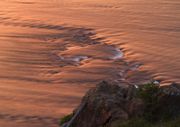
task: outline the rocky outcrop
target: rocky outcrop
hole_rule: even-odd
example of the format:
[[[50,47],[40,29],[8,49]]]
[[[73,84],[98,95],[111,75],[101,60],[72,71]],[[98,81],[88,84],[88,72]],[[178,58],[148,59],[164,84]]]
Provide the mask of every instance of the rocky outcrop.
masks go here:
[[[167,95],[176,96],[180,96],[180,85],[176,83],[172,83],[171,85],[163,86],[162,88],[163,92]]]
[[[98,84],[96,88],[91,89],[84,97],[82,100],[82,102],[79,106],[74,112],[74,114],[71,120],[63,125],[63,127],[113,127],[116,122],[119,123],[123,121],[125,121],[135,117],[139,117],[143,116],[144,112],[147,111],[147,105],[143,100],[142,98],[137,97],[136,91],[137,93],[138,88],[132,85],[122,84],[115,84],[104,81],[99,84]],[[165,111],[167,110],[165,105],[169,106],[170,109],[173,103],[173,105],[175,105],[173,110],[176,111],[174,115],[174,116],[178,116],[180,113],[180,97],[178,96],[172,96],[165,93],[162,94],[164,95],[160,97],[160,103],[158,103],[157,109],[153,108],[153,112],[157,110],[159,110],[160,111],[156,112],[157,117],[161,117],[161,111]],[[162,106],[162,109],[159,108]]]
[[[96,88],[90,90],[85,96],[82,101],[82,102],[78,108],[76,109],[75,114],[73,117],[64,127],[92,127],[109,126],[112,120],[113,121],[121,119],[122,121],[127,120],[133,115],[141,115],[143,112],[144,105],[142,101],[139,99],[132,99],[132,98],[134,94],[134,87],[130,87],[126,85],[123,84],[122,86],[111,83],[109,83],[104,81],[99,84],[98,84]],[[133,113],[137,112],[136,113],[136,114]]]

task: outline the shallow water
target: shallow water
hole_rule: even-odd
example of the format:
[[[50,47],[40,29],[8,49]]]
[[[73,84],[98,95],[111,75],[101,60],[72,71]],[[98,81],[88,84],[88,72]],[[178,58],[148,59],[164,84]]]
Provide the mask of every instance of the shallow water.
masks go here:
[[[9,127],[26,127],[31,126],[36,127],[57,126],[57,122],[59,117],[71,111],[79,102],[81,98],[88,88],[93,87],[95,83],[105,79],[113,79],[126,78],[131,82],[139,80],[137,78],[132,78],[131,74],[137,74],[140,78],[144,78],[146,73],[130,72],[138,67],[142,72],[146,72],[154,78],[160,80],[164,83],[175,82],[180,82],[180,42],[180,0],[155,0],[151,1],[143,0],[53,0],[30,0],[26,1],[20,0],[0,0],[0,91],[1,99],[0,103],[1,107],[0,114],[0,126]]]

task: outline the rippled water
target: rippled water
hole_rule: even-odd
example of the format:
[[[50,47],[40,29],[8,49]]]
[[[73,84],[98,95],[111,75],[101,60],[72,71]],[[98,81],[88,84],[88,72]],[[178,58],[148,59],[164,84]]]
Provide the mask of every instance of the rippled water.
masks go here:
[[[9,127],[24,127],[31,126],[36,127],[57,126],[57,122],[59,117],[71,111],[79,102],[85,91],[96,83],[104,79],[122,79],[131,82],[137,82],[140,78],[145,79],[151,76],[156,79],[160,80],[164,83],[175,82],[180,82],[180,42],[180,0],[155,0],[151,1],[143,0],[53,0],[1,0],[0,3],[0,92],[1,99],[0,104],[0,126]],[[139,68],[142,73],[137,72],[135,68]],[[134,73],[139,76],[133,77]]]

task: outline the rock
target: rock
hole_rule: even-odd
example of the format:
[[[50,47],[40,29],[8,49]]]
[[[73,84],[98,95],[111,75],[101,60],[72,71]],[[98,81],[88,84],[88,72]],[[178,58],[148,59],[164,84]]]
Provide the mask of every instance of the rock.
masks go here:
[[[127,110],[130,117],[139,117],[143,115],[145,108],[144,102],[140,99],[139,98],[135,98],[133,99],[132,99],[128,105]]]
[[[134,96],[132,95],[134,90],[134,88],[126,85],[117,85],[103,81],[99,85],[98,83],[97,87],[89,91],[85,96],[82,101],[81,105],[76,109],[75,114],[74,116],[66,127],[93,127],[110,126],[111,123],[116,120],[121,121],[128,120],[130,116],[142,114],[143,110],[143,102],[139,100],[131,99],[129,98],[132,98],[128,96]]]
[[[134,118],[142,118],[150,114],[150,119],[157,121],[161,121],[162,119],[167,118],[174,119],[180,116],[180,102],[179,89],[179,85],[175,84],[160,88],[154,93],[144,91],[143,95],[146,97],[147,95],[155,99],[155,100],[148,102],[144,100],[144,97],[138,97],[137,93],[141,87],[137,87],[134,85],[130,85],[123,82],[116,83],[118,82],[108,82],[104,81],[100,83],[95,87],[87,92],[78,108],[74,112],[74,114],[72,118],[69,122],[64,124],[63,127],[117,127],[121,123]],[[152,86],[154,84],[150,84],[149,83],[150,87],[145,86],[150,91],[154,89]],[[172,96],[172,89],[174,94]]]
[[[171,85],[164,86],[161,88],[164,93],[168,95],[175,96],[180,96],[180,84],[174,83],[169,84]]]

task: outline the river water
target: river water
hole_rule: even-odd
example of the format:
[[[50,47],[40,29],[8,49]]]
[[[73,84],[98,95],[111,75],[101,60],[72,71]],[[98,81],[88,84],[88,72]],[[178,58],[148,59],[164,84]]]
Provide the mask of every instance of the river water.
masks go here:
[[[174,0],[103,0],[11,0],[1,0],[0,3],[0,93],[0,126],[7,127],[57,127],[58,118],[71,111],[79,102],[84,93],[97,82],[106,79],[119,79],[128,69],[132,70],[135,68],[147,73],[155,79],[162,81],[164,84],[172,82],[180,82],[180,15],[180,0]],[[128,74],[127,78],[132,74]],[[137,77],[134,81],[138,81]]]

